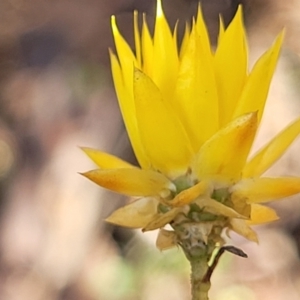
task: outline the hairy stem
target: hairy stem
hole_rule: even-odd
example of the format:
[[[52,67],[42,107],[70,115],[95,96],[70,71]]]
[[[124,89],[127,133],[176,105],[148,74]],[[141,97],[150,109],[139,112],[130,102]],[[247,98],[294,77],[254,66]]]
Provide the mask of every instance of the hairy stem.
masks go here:
[[[208,268],[207,260],[203,256],[202,258],[194,259],[190,260],[191,268],[191,284],[192,300],[207,300],[209,299],[208,294],[210,287],[211,286],[210,281],[206,281],[205,278]]]

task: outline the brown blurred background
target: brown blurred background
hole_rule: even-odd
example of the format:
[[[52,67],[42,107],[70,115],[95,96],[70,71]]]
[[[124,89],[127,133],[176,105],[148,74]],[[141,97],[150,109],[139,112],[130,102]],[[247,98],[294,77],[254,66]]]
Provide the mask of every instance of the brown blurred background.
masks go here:
[[[155,299],[178,300],[189,299],[188,267],[179,248],[162,253],[155,249],[155,233],[147,234],[106,225],[103,220],[113,209],[125,203],[126,199],[105,191],[76,174],[94,167],[77,146],[101,148],[135,163],[134,157],[124,129],[111,79],[107,48],[114,47],[110,27],[110,16],[115,13],[121,32],[132,42],[132,10],[146,12],[152,28],[155,8],[155,0],[105,0],[91,1],[2,0],[0,4],[0,243],[0,300],[150,300]],[[260,245],[251,244],[233,234],[231,243],[244,249],[250,257],[246,260],[224,255],[218,270],[213,277],[212,300],[286,300],[300,299],[300,271],[299,256],[300,234],[300,196],[275,204],[282,221],[259,229]],[[268,48],[282,27],[286,27],[286,37],[281,59],[271,90],[263,124],[256,144],[257,148],[300,114],[299,84],[300,74],[300,0],[202,0],[202,7],[214,45],[217,37],[219,13],[223,15],[226,25],[231,20],[239,3],[243,3],[252,61]],[[172,27],[180,17],[179,35],[183,30],[183,25],[196,11],[198,0],[164,0],[163,5]],[[273,175],[300,175],[299,153],[300,145],[299,140],[269,173]]]

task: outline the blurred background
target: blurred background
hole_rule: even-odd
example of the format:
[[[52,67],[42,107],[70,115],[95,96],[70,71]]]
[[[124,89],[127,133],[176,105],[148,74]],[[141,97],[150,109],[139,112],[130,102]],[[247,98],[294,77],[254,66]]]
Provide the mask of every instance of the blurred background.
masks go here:
[[[178,300],[189,299],[189,268],[179,248],[160,253],[155,247],[155,233],[147,233],[110,226],[102,221],[110,212],[126,202],[123,197],[107,192],[77,174],[95,167],[78,147],[83,146],[98,148],[119,156],[134,163],[135,159],[122,122],[112,82],[109,64],[108,47],[114,48],[110,27],[110,16],[115,13],[121,31],[128,40],[132,41],[132,13],[134,9],[147,13],[149,23],[152,27],[156,0],[59,0],[1,0],[0,5],[0,300],[7,300]],[[300,196],[273,204],[282,218],[279,222],[258,228],[260,244],[256,245],[234,235],[229,243],[241,248],[249,255],[248,259],[237,258],[225,253],[212,280],[211,299],[216,300],[300,300],[300,268],[299,257],[300,235]],[[300,0],[202,0],[202,7],[214,46],[217,38],[219,13],[223,15],[226,25],[231,20],[240,2],[244,5],[245,22],[249,38],[250,58],[252,62],[267,49],[282,28],[286,27],[286,36],[281,58],[271,89],[263,123],[255,147],[256,149],[300,115]],[[183,31],[183,25],[196,11],[198,0],[164,0],[163,5],[172,27],[180,17],[179,36]],[[300,175],[299,140],[268,173],[274,175]]]

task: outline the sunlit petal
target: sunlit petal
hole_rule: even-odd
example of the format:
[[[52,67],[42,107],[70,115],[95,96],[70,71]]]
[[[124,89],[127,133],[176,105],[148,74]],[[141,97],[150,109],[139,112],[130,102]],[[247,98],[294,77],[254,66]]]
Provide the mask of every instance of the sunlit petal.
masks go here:
[[[161,0],[157,0],[157,7],[155,27],[153,42],[154,42],[153,55],[153,60],[152,79],[161,91],[162,94],[166,101],[171,101],[170,97],[173,93],[175,86],[177,76],[179,59],[178,58],[177,47],[161,6]]]
[[[123,117],[129,134],[135,142],[137,138],[137,133],[135,111],[134,107],[133,94],[133,76],[126,76],[126,74],[133,74],[134,66],[137,66],[137,61],[132,51],[129,46],[120,33],[116,23],[115,16],[112,16],[111,20],[111,24],[113,32],[118,58],[114,55],[112,51],[110,50],[111,67],[116,91],[118,98]]]
[[[118,209],[111,214],[105,221],[121,226],[133,228],[142,228],[148,224],[153,218],[157,213],[157,202],[152,198],[143,198],[135,201],[125,206]]]
[[[232,118],[235,107],[240,96],[247,76],[247,64],[248,56],[244,28],[242,18],[242,9],[240,5],[239,8],[234,18],[223,34],[221,31],[222,38],[219,39],[219,44],[216,51],[214,61],[216,78],[219,94],[220,126],[222,127],[228,123]],[[246,111],[247,112],[256,111],[256,109]]]
[[[252,204],[251,207],[251,220],[247,220],[247,224],[250,225],[254,225],[267,223],[278,220],[279,218],[275,210],[269,207],[262,205],[256,204]]]
[[[136,168],[131,168],[127,169],[123,168],[123,169],[95,170],[94,170],[81,174],[91,180],[97,184],[112,191],[120,193],[131,196],[150,196],[157,195],[161,192],[166,189],[174,189],[174,185],[164,176],[162,174],[149,170],[143,170]]]
[[[132,80],[133,80],[131,76],[125,76],[125,74],[133,74],[133,70],[134,66],[138,66],[138,63],[135,56],[130,47],[121,34],[117,26],[115,16],[111,16],[111,25],[114,37],[115,44],[119,62],[120,62],[120,66],[123,74],[123,78],[124,86],[129,93],[130,91],[130,87],[132,90]]]
[[[241,171],[246,161],[257,127],[257,122],[256,113],[252,113],[241,116],[230,123],[224,128],[218,132],[204,144],[197,155],[195,166],[195,171],[199,178],[202,179],[209,177],[224,177],[231,181],[237,180],[241,175]]]
[[[134,33],[135,49],[137,62],[137,66],[140,68],[142,67],[141,62],[142,58],[141,47],[141,41],[139,29],[138,24],[138,12],[136,11],[134,11]]]
[[[209,37],[209,34],[205,23],[204,20],[201,8],[200,1],[198,7],[196,22],[195,25],[197,34],[199,35],[200,41],[201,44],[203,49],[202,50],[205,54],[207,58],[210,58],[210,63],[212,63],[211,59],[213,58],[208,55],[208,54],[212,55],[211,50],[211,45]]]
[[[129,168],[133,168],[136,167],[127,162],[115,156],[102,151],[90,148],[84,147],[81,148],[95,164],[102,169],[108,169]]]
[[[200,146],[217,131],[219,126],[218,117],[219,113],[218,108],[218,97],[212,63],[212,56],[209,46],[204,43],[202,37],[203,33],[198,33],[196,26],[194,25],[190,37],[180,63],[179,71],[176,88],[175,95],[174,107],[177,113],[186,129],[191,141],[195,152],[199,150]],[[202,126],[201,130],[194,130],[199,127],[199,122],[206,125]]]
[[[186,23],[185,30],[181,45],[180,50],[180,60],[181,60],[183,55],[184,55],[186,49],[189,42],[190,36],[190,27],[188,23]]]
[[[219,21],[219,31],[218,40],[218,44],[220,44],[222,38],[223,38],[225,31],[225,27],[223,19],[221,15],[220,14]]]
[[[130,140],[135,153],[138,160],[140,164],[143,168],[149,168],[150,164],[148,157],[147,157],[143,146],[140,139],[140,136],[137,125],[133,95],[133,76],[130,76],[131,83],[127,82],[130,88],[126,87],[126,85],[123,79],[122,71],[119,64],[117,57],[110,51],[110,56],[112,72],[113,77],[116,91],[123,118]]]
[[[257,61],[252,70],[246,82],[242,92],[241,96],[237,105],[234,114],[234,118],[248,112],[254,111],[258,111],[258,124],[260,121],[262,116],[270,85],[271,80],[276,67],[284,35],[283,31],[278,37],[271,48]]]
[[[187,168],[190,162],[193,153],[186,133],[177,116],[172,112],[172,108],[163,100],[160,92],[151,79],[140,71],[136,69],[134,81],[134,93],[138,123],[143,144],[151,161],[153,168],[158,170],[165,174],[172,176],[174,174],[184,172]]]
[[[280,158],[291,144],[298,136],[300,132],[300,119],[299,119],[293,123],[280,133],[277,135],[252,158],[245,166],[243,173],[243,177],[257,177],[262,174]]]
[[[142,49],[143,65],[143,71],[150,77],[152,77],[153,69],[153,63],[152,65],[154,52],[153,47],[153,43],[149,30],[146,20],[146,17],[144,13],[143,15],[143,23],[142,28],[141,45]]]
[[[245,179],[241,181],[232,188],[232,198],[241,199],[249,203],[262,203],[279,199],[290,196],[295,194],[300,193],[300,178],[292,177],[283,177],[281,178],[265,178]]]

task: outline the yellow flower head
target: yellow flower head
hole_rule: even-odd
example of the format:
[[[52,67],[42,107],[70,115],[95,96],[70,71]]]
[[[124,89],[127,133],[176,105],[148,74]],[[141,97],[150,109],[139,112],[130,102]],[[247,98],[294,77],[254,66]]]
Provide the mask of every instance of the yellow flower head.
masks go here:
[[[83,175],[101,186],[116,192],[136,197],[135,201],[114,212],[107,220],[118,225],[149,230],[161,228],[158,240],[159,248],[164,249],[176,244],[178,237],[173,231],[167,231],[162,228],[168,224],[181,230],[182,234],[196,232],[206,243],[208,238],[219,236],[222,229],[227,228],[235,231],[247,238],[256,241],[256,235],[248,224],[259,224],[275,220],[277,216],[273,210],[260,204],[300,192],[300,178],[264,178],[260,177],[284,152],[300,132],[300,119],[293,123],[267,144],[252,159],[248,157],[264,108],[272,76],[276,66],[284,33],[279,35],[272,46],[258,60],[249,73],[246,39],[241,6],[226,30],[221,23],[217,48],[212,52],[207,31],[200,8],[191,28],[187,27],[179,51],[177,47],[176,30],[172,33],[165,18],[160,0],[158,0],[154,36],[151,36],[144,16],[142,28],[138,29],[137,12],[134,13],[135,55],[120,33],[113,15],[112,27],[117,53],[110,53],[114,83],[125,124],[140,167],[136,167],[113,156],[94,149],[83,148],[87,155],[100,167]]]

